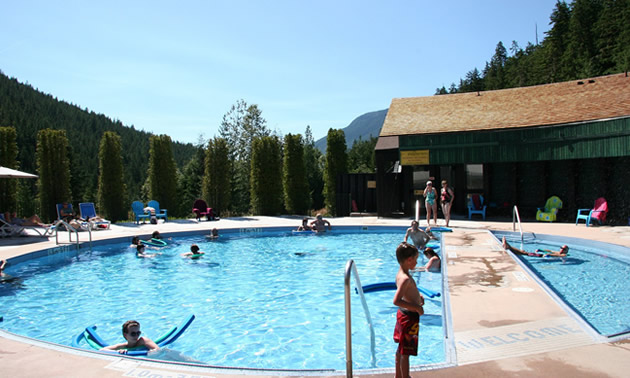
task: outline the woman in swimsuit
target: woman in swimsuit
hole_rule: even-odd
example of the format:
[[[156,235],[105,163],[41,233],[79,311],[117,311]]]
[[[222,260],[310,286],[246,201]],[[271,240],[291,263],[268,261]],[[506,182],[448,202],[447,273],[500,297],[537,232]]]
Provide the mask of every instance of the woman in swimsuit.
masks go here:
[[[436,227],[437,225],[437,205],[436,201],[437,193],[435,189],[432,185],[432,181],[427,181],[426,187],[423,194],[425,198],[425,203],[427,210],[427,225],[431,224],[429,223],[433,212],[433,216]]]
[[[452,189],[448,187],[448,184],[446,180],[442,180],[441,184],[442,184],[440,201],[443,213],[445,218],[446,226],[447,227],[449,226],[450,218],[450,213],[453,201],[454,201],[454,193]]]

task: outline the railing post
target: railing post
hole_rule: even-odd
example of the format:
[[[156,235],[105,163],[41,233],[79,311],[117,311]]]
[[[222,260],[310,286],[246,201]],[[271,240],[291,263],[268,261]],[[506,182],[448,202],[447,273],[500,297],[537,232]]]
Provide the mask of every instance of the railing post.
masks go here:
[[[352,370],[352,353],[351,308],[350,277],[354,263],[354,262],[351,258],[346,265],[344,281],[345,310],[345,320],[346,342],[346,377],[351,378],[353,373]]]

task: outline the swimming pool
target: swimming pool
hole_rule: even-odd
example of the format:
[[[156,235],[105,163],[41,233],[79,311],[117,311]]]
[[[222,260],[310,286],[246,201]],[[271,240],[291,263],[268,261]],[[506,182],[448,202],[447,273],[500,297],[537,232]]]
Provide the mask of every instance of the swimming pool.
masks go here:
[[[630,250],[622,246],[580,239],[537,234],[526,234],[522,248],[519,233],[496,231],[492,232],[499,242],[504,235],[509,243],[516,247],[532,252],[538,248],[558,250],[565,243],[571,248],[567,258],[542,258],[517,255],[518,261],[536,277],[550,293],[564,302],[569,309],[582,319],[599,334],[608,337],[613,337],[630,332],[630,260]]]
[[[18,282],[0,285],[0,301],[5,321],[0,326],[9,332],[69,346],[72,338],[87,326],[96,324],[101,336],[113,342],[120,341],[120,325],[127,319],[139,319],[144,335],[156,337],[191,313],[197,316],[187,332],[170,347],[197,361],[214,366],[271,369],[343,370],[345,366],[343,283],[345,263],[350,258],[355,260],[363,285],[393,280],[398,268],[394,251],[404,234],[404,227],[389,227],[366,230],[354,227],[324,235],[294,235],[287,231],[269,232],[259,228],[222,234],[220,241],[208,242],[200,235],[180,236],[171,242],[171,247],[152,259],[138,259],[128,247],[128,241],[99,246],[78,252],[72,247],[55,248],[39,258],[18,263],[8,268],[7,273],[20,278]],[[392,341],[396,309],[392,303],[393,291],[366,294],[376,332],[376,364],[372,365],[369,332],[358,295],[352,295],[353,320],[353,360],[356,369],[393,368],[396,345]],[[446,309],[441,297],[428,300],[420,333],[421,353],[411,360],[413,365],[434,365],[446,362],[444,321]],[[420,285],[437,292],[443,292],[443,276],[438,273],[423,273],[417,277]],[[199,260],[183,259],[180,254],[187,251],[193,242],[208,254]]]

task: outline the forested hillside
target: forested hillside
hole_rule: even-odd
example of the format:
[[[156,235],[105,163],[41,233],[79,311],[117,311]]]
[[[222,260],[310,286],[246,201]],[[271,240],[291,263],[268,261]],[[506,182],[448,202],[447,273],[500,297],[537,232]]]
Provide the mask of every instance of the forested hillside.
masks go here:
[[[61,129],[66,130],[70,145],[72,199],[75,203],[81,201],[94,201],[96,196],[98,173],[98,159],[99,143],[104,132],[113,131],[122,137],[122,151],[126,185],[129,198],[141,198],[141,188],[147,177],[149,150],[149,133],[125,126],[118,120],[113,120],[104,115],[58,100],[52,96],[38,91],[27,84],[20,83],[17,79],[8,77],[0,71],[0,127],[12,126],[17,130],[18,158],[21,170],[33,173],[37,172],[35,156],[37,133],[43,129]],[[180,168],[190,160],[196,150],[191,144],[173,143],[172,149],[177,164]],[[35,179],[28,183],[33,186],[33,198]]]
[[[436,89],[436,94],[444,94],[501,89],[559,82],[623,72],[630,70],[630,0],[576,0],[568,3],[561,1],[557,2],[550,16],[550,28],[541,44],[529,44],[523,49],[514,40],[509,47],[509,54],[503,42],[498,42],[494,54],[481,71],[476,68],[468,72],[457,86],[454,82],[448,89],[444,87]]]

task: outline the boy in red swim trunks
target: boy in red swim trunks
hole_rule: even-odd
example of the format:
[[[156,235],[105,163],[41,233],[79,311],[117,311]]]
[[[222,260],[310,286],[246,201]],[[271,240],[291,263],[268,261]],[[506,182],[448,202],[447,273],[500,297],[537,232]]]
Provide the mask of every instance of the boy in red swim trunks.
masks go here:
[[[405,378],[409,377],[409,355],[417,355],[418,343],[419,317],[425,312],[423,311],[424,299],[409,272],[416,267],[419,254],[418,249],[413,245],[403,242],[397,247],[396,254],[400,267],[396,277],[396,283],[397,289],[393,300],[393,304],[399,307],[397,314],[397,320],[394,332],[394,341],[399,344],[396,354],[396,378]]]

